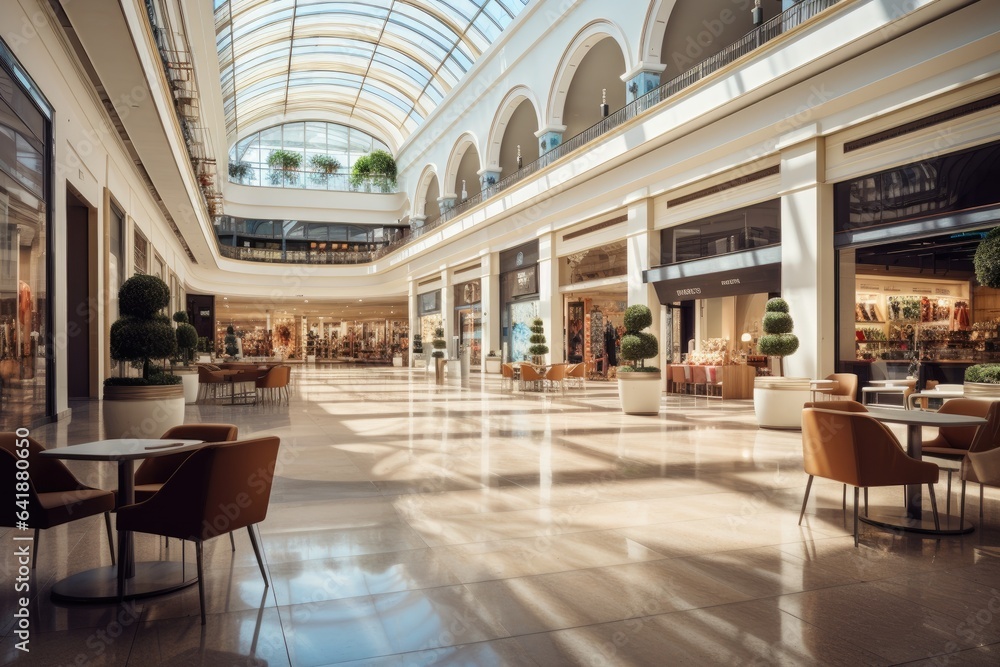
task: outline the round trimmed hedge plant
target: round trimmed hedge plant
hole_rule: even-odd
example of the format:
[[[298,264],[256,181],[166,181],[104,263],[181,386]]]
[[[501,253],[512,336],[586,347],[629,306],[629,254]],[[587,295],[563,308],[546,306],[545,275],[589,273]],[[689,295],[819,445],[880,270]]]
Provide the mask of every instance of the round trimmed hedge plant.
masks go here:
[[[974,267],[977,280],[981,285],[992,288],[1000,288],[1000,226],[989,231],[986,236],[977,246],[974,257]]]
[[[168,286],[160,279],[154,276],[139,274],[125,281],[118,292],[120,318],[112,325],[109,338],[111,359],[127,362],[142,370],[142,378],[107,378],[104,384],[108,386],[131,386],[179,384],[181,377],[163,374],[161,366],[155,364],[153,360],[169,358],[177,350],[177,342],[169,318],[159,312],[169,305],[170,296]]]
[[[432,346],[434,350],[432,353],[432,357],[437,359],[445,357],[445,350],[447,347],[447,343],[444,338],[444,329],[441,327],[437,327],[434,332],[434,337],[432,340]]]
[[[976,364],[968,367],[965,372],[964,381],[974,383],[1000,384],[1000,364]]]
[[[178,325],[175,332],[178,351],[181,355],[185,364],[189,364],[192,360],[199,341],[197,331],[194,326],[189,323],[186,311],[177,311],[172,318]]]
[[[758,341],[758,348],[761,354],[779,357],[779,370],[783,375],[783,358],[796,352],[799,346],[799,339],[792,333],[793,327],[793,321],[789,313],[788,303],[783,298],[771,298],[765,306],[765,313],[762,323],[764,334]]]
[[[627,361],[630,365],[619,367],[618,372],[659,372],[659,368],[651,366],[645,366],[644,360],[657,357],[659,352],[657,336],[643,330],[652,325],[652,312],[646,305],[633,305],[626,309],[624,316],[625,335],[621,338],[620,356]]]
[[[532,333],[529,339],[531,345],[528,351],[534,357],[537,364],[544,363],[543,356],[549,352],[549,347],[546,345],[547,341],[544,335],[544,325],[543,320],[539,318],[535,318],[530,329]]]

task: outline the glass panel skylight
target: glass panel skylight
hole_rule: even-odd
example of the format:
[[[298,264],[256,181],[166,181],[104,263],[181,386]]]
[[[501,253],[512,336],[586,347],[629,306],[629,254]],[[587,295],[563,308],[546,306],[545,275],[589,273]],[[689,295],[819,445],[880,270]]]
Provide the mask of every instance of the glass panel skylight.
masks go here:
[[[217,44],[228,133],[239,137],[241,128],[290,112],[340,110],[346,122],[363,120],[380,128],[383,140],[406,138],[470,69],[486,49],[527,5],[527,0],[214,0]]]

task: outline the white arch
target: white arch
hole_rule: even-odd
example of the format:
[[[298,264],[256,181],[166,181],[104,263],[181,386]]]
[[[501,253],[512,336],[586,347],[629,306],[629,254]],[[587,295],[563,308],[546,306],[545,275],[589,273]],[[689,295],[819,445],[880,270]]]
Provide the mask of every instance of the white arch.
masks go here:
[[[563,125],[564,106],[569,88],[578,66],[593,46],[604,39],[609,37],[615,40],[621,50],[627,72],[633,65],[630,56],[633,52],[622,29],[613,22],[601,19],[593,21],[579,31],[561,59],[551,86],[546,116],[547,123],[540,125],[540,129],[547,126],[558,126]]]
[[[428,164],[423,168],[417,181],[415,192],[412,198],[412,207],[411,218],[426,215],[426,199],[428,190],[430,185],[437,176],[437,167],[433,164]],[[440,180],[439,182],[439,192],[440,190]]]
[[[662,63],[662,45],[668,20],[678,0],[653,0],[644,23],[641,42],[639,46],[638,63]]]
[[[535,113],[538,128],[543,127],[543,118],[541,114],[541,108],[533,91],[525,85],[518,85],[510,90],[501,102],[490,129],[486,149],[486,155],[480,155],[486,169],[499,169],[500,149],[508,122],[521,103],[526,100],[531,104]]]
[[[482,169],[482,154],[477,137],[470,130],[460,135],[455,145],[451,151],[443,181],[439,180],[439,185],[442,197],[457,196],[457,173],[462,160],[469,147],[475,148],[480,161],[479,169]]]

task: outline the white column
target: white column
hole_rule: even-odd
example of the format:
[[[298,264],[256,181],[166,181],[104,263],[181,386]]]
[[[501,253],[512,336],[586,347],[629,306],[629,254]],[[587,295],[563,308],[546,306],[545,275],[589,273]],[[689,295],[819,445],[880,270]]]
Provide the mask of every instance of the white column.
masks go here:
[[[501,350],[501,339],[500,334],[501,314],[499,280],[499,253],[491,252],[482,256],[480,279],[481,288],[482,326],[482,341],[483,357],[492,350],[499,354]]]
[[[420,325],[420,319],[418,313],[418,302],[416,288],[416,282],[411,279],[408,282],[408,309],[409,331],[409,356],[411,368],[413,365],[413,342],[416,335],[421,334]],[[422,344],[426,344],[430,341],[423,341]]]
[[[801,342],[798,351],[784,360],[784,372],[786,376],[821,378],[834,371],[835,313],[835,258],[833,248],[833,205],[832,186],[824,183],[825,159],[823,138],[811,136],[802,140],[792,140],[781,146],[781,199],[782,295],[788,303],[794,323],[794,332]]]
[[[652,312],[653,322],[648,331],[657,336],[661,328],[660,323],[661,307],[653,285],[643,283],[643,272],[660,263],[660,233],[653,230],[654,214],[652,199],[647,198],[629,204],[626,237],[627,243],[628,305],[646,305]],[[664,340],[659,340],[661,350],[658,358],[646,360],[646,365],[661,366],[660,361],[663,356]]]
[[[544,330],[549,350],[549,363],[560,363],[564,360],[563,327],[563,311],[558,282],[558,259],[555,246],[555,233],[545,233],[539,239],[538,281],[539,285],[539,315],[543,321]]]
[[[441,270],[441,297],[440,302],[441,306],[442,326],[444,333],[444,339],[448,345],[446,352],[446,358],[452,358],[457,352],[453,343],[453,339],[455,335],[454,326],[454,308],[452,283],[449,270],[446,268]]]

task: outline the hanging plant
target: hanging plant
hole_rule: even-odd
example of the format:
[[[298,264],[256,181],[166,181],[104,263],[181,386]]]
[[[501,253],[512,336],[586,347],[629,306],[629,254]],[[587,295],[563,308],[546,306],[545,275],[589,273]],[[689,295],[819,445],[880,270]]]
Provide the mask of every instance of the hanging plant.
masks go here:
[[[296,171],[300,169],[302,162],[302,155],[296,152],[280,149],[271,152],[268,158],[268,164],[273,170],[270,176],[271,183],[277,185],[283,181],[288,184],[294,184],[297,180],[297,175]]]
[[[991,230],[977,247],[974,257],[974,267],[977,280],[981,285],[995,289],[1000,287],[1000,226]]]
[[[253,173],[253,169],[249,162],[241,160],[230,162],[228,166],[228,172],[230,180],[241,184],[252,177]]]
[[[382,150],[376,150],[358,158],[353,165],[350,180],[352,187],[357,188],[364,186],[374,186],[383,192],[388,192],[396,186],[397,170],[396,164],[391,154]]]
[[[328,175],[337,173],[341,166],[340,162],[334,157],[327,155],[315,155],[310,158],[310,163],[314,170],[319,173]]]

